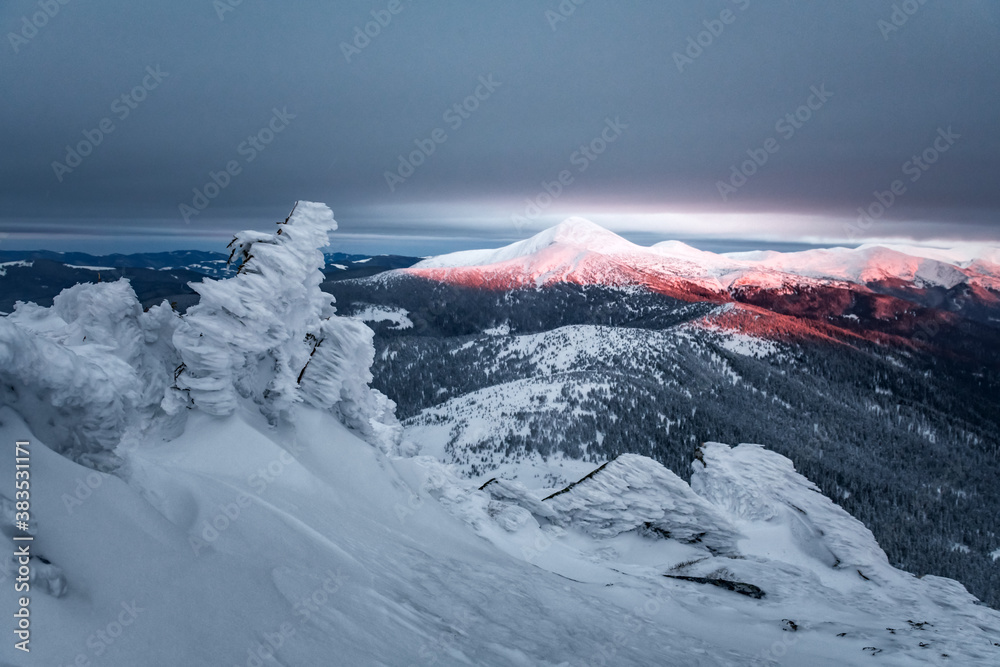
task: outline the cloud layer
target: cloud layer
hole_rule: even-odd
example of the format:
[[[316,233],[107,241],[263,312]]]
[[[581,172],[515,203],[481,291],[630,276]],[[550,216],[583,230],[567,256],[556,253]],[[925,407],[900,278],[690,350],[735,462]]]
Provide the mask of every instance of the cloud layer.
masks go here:
[[[1000,6],[988,0],[818,3],[717,0],[707,3],[603,3],[590,0],[420,3],[409,1],[267,3],[262,0],[180,0],[161,7],[114,0],[60,4],[17,0],[0,8],[2,78],[9,97],[0,112],[7,139],[0,157],[0,231],[13,234],[178,238],[179,245],[281,217],[298,198],[329,202],[347,234],[453,238],[515,238],[571,214],[588,215],[609,226],[683,237],[731,236],[783,240],[895,237],[1000,240],[1000,126],[997,122]]]

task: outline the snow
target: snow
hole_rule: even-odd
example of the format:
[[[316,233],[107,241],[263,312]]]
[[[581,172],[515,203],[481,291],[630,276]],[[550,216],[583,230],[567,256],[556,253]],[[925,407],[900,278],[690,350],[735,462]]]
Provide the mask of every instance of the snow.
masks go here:
[[[510,326],[505,323],[496,327],[485,329],[483,330],[483,334],[489,336],[506,336],[510,334]]]
[[[372,380],[369,368],[374,355],[371,330],[357,321],[335,316],[331,296],[322,291],[324,258],[321,249],[329,245],[328,234],[338,227],[329,208],[322,204],[299,202],[276,233],[240,232],[230,245],[241,267],[233,278],[190,283],[202,299],[186,312],[173,336],[173,344],[183,361],[176,372],[175,386],[162,402],[167,413],[176,414],[184,407],[196,407],[210,414],[227,415],[236,411],[240,397],[249,398],[273,422],[298,401],[338,412],[344,420],[387,448],[394,445],[401,430],[392,414],[392,402],[366,385]]]
[[[29,268],[33,266],[33,261],[27,261],[22,260],[18,261],[4,262],[0,263],[0,277],[6,276],[8,268],[14,267],[19,268]]]
[[[899,278],[910,281],[921,280],[929,284],[951,287],[966,279],[966,275],[957,267],[931,259],[916,257],[881,246],[863,246],[856,249],[838,248],[820,249],[789,253],[772,253],[765,257],[741,257],[745,259],[753,259],[757,267],[805,277],[820,278],[862,283],[892,278]],[[741,258],[740,254],[735,253],[727,256],[736,259]]]
[[[589,252],[606,253],[614,251],[634,251],[642,249],[587,219],[572,217],[528,239],[520,241],[496,250],[479,250],[461,251],[425,259],[411,267],[416,269],[490,265],[528,257],[554,245],[569,246],[579,252]]]
[[[542,527],[531,511],[461,483],[432,459],[389,458],[356,437],[329,414],[301,405],[277,430],[252,411],[218,417],[195,411],[180,434],[150,441],[129,452],[126,478],[104,474],[89,496],[69,504],[56,493],[37,496],[38,551],[62,570],[69,587],[61,599],[34,591],[31,612],[60,631],[33,642],[32,664],[69,664],[78,654],[101,664],[186,665],[252,664],[252,654],[274,650],[277,665],[324,665],[332,654],[342,663],[404,665],[419,662],[525,665],[589,664],[599,657],[621,665],[658,664],[665,655],[686,656],[684,664],[745,665],[757,660],[821,665],[868,664],[863,646],[878,645],[889,664],[907,664],[923,658],[917,641],[930,641],[960,664],[993,664],[996,654],[985,639],[999,627],[995,612],[968,604],[968,595],[947,580],[920,580],[899,574],[898,589],[883,590],[849,572],[822,582],[814,574],[823,564],[714,556],[702,546],[628,531],[601,538],[577,527]],[[641,507],[656,511],[656,502],[639,497],[644,487],[675,508],[679,521],[724,515],[674,479],[658,487],[664,471],[625,459],[613,483],[646,480],[631,491]],[[33,464],[46,471],[46,482],[72,496],[91,472],[50,451],[8,407],[0,411],[0,438],[31,438]],[[663,577],[663,573],[725,578],[757,584],[767,595],[758,601],[722,589]],[[136,612],[135,621],[108,645],[95,634],[117,619],[124,605]],[[793,618],[799,629],[792,642],[781,619]],[[591,506],[614,517],[615,501]],[[934,624],[923,630],[911,629],[906,619]],[[12,460],[3,458],[0,473],[9,477]],[[1,656],[21,664],[6,643]],[[587,517],[585,504],[573,514]]]
[[[715,335],[712,339],[725,349],[736,354],[758,358],[765,358],[776,354],[779,349],[775,342],[736,331],[719,328],[711,329]]]
[[[997,665],[1000,613],[981,606],[955,581],[928,576],[920,579],[891,567],[870,532],[795,471],[790,461],[758,445],[703,444],[690,485],[649,458],[624,454],[596,471],[590,463],[559,469],[572,483],[556,494],[503,478],[481,487],[432,456],[406,456],[391,401],[369,387],[373,333],[360,320],[336,316],[330,298],[320,292],[322,249],[336,224],[325,205],[300,202],[276,234],[242,232],[234,242],[242,269],[230,279],[200,283],[202,302],[182,316],[161,305],[144,313],[127,281],[76,286],[59,295],[50,309],[23,303],[0,323],[0,439],[31,441],[33,557],[31,655],[16,653],[9,639],[0,646],[0,664],[220,665],[425,664],[543,665],[756,664],[868,665],[876,648],[883,664]],[[572,358],[539,338],[496,336],[497,344],[538,348],[554,373]],[[547,342],[595,343],[598,328],[560,331]],[[558,374],[535,386],[507,387],[507,391],[558,393]],[[482,430],[496,428],[488,405],[467,403],[470,419],[483,414]],[[0,515],[10,538],[11,497],[0,487]],[[0,457],[0,479],[14,479],[14,456]],[[13,585],[0,585],[0,605],[15,607]],[[14,562],[3,559],[0,580],[12,578]],[[556,465],[525,458],[525,479],[531,466]]]
[[[807,554],[834,569],[861,570],[870,579],[882,581],[891,568],[885,555],[868,529],[819,492],[815,485],[796,473],[789,460],[758,445],[744,444],[734,448],[716,443],[705,443],[700,450],[701,459],[693,464],[692,488],[701,495],[748,524],[758,527],[781,522],[788,530],[783,543],[770,534],[765,539],[751,542],[750,551],[769,557],[780,557],[781,553],[792,550]]]
[[[939,247],[908,244],[881,243],[860,245],[859,250],[881,246],[902,253],[913,256],[927,258],[961,267],[967,266],[977,260],[982,260],[994,264],[1000,264],[1000,247],[983,244],[962,244],[951,247]]]
[[[324,259],[320,249],[328,245],[327,234],[337,228],[331,212],[325,206],[305,202],[299,203],[287,221],[275,235],[243,231],[233,240],[233,255],[241,262],[239,274],[230,279],[189,283],[201,296],[198,304],[189,309],[175,333],[173,342],[185,364],[177,379],[177,391],[165,407],[173,413],[189,402],[211,414],[224,415],[236,410],[237,395],[252,395],[255,402],[273,415],[301,399],[296,396],[299,375],[308,362],[320,335],[321,322],[333,314],[332,298],[320,291]]]
[[[14,313],[0,320],[0,395],[5,403],[26,416],[32,428],[58,451],[76,459],[89,459],[97,466],[110,457],[110,451],[130,431],[139,429],[158,405],[169,382],[176,355],[166,343],[178,321],[168,306],[155,306],[145,313],[126,280],[71,287],[56,297],[52,308],[40,308],[32,304],[18,304]]]
[[[682,292],[686,283],[713,292],[749,287],[792,290],[798,285],[859,284],[887,280],[904,280],[920,288],[930,286],[954,287],[965,282],[1000,290],[1000,249],[989,246],[965,246],[947,250],[915,246],[867,244],[854,249],[842,247],[795,252],[755,251],[718,254],[699,250],[679,241],[665,241],[646,247],[634,244],[583,218],[571,218],[530,238],[496,249],[462,251],[426,259],[401,272],[459,282],[507,285],[545,285],[557,281],[614,285],[648,284],[655,288],[679,282]]]
[[[402,308],[396,308],[381,306],[370,305],[354,313],[352,317],[357,320],[369,322],[377,322],[388,321],[394,323],[393,330],[399,330],[413,328],[413,323],[408,316],[409,312]]]
[[[77,269],[96,271],[112,271],[116,270],[115,267],[97,266],[80,265],[76,265],[66,264],[67,267]]]
[[[572,526],[598,538],[610,537],[642,527],[652,528],[684,543],[703,543],[715,553],[735,554],[738,531],[714,506],[693,492],[690,487],[672,472],[647,457],[625,454],[603,466],[585,479],[545,500],[555,511],[559,521],[567,526]]]

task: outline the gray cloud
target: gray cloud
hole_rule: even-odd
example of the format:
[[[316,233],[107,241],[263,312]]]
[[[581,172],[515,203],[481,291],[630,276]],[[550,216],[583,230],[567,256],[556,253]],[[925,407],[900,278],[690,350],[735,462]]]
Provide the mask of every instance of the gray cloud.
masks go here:
[[[865,235],[1000,240],[998,87],[1000,6],[987,0],[925,2],[715,0],[707,3],[657,2],[412,2],[355,2],[242,3],[221,15],[212,0],[179,0],[160,7],[113,0],[64,4],[29,40],[23,20],[41,10],[34,0],[14,0],[0,8],[2,82],[9,99],[0,110],[6,149],[0,156],[0,232],[42,234],[73,228],[73,234],[172,239],[190,244],[282,217],[295,198],[328,201],[347,234],[514,238],[569,213],[611,212],[802,215],[814,222],[804,226],[763,225],[742,235],[834,238],[897,179],[907,186]],[[510,220],[566,169],[574,179],[525,229],[515,229]],[[913,182],[903,165],[932,146],[940,127],[961,136]],[[778,147],[725,201],[718,189],[771,139]],[[629,126],[581,171],[580,148],[597,139],[609,117]],[[391,192],[384,173],[397,172],[400,156],[430,145],[435,149]],[[114,128],[72,168],[65,148],[96,138],[104,120]],[[822,85],[833,94],[804,119],[793,116]],[[179,206],[200,203],[194,190],[213,193],[209,207],[185,221]],[[663,225],[664,235],[702,236],[702,226]],[[368,42],[356,36],[378,18],[386,22]],[[286,126],[264,145],[277,109]],[[487,92],[479,81],[490,76],[500,84]],[[566,20],[554,20],[560,8],[576,7]],[[55,174],[55,160],[73,170]],[[893,16],[894,6],[916,11]]]

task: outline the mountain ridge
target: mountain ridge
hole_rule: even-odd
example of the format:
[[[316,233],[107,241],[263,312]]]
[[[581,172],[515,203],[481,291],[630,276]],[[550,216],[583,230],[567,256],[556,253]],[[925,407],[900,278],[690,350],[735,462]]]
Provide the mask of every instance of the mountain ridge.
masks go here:
[[[469,275],[477,267],[482,273],[497,275],[496,279],[479,281],[485,284],[497,284],[504,273],[511,283],[547,284],[557,277],[570,282],[584,283],[600,279],[600,272],[593,270],[594,261],[586,255],[598,255],[617,265],[622,275],[617,277],[609,266],[605,279],[624,281],[642,279],[624,269],[631,263],[638,272],[649,271],[662,277],[682,278],[723,290],[742,278],[745,283],[749,277],[763,284],[790,276],[808,281],[841,281],[859,284],[895,279],[951,288],[963,281],[1000,291],[1000,250],[984,245],[977,255],[966,248],[961,250],[904,246],[865,244],[855,248],[836,247],[792,252],[762,251],[719,253],[703,251],[677,240],[667,240],[648,246],[638,245],[584,218],[572,217],[529,238],[493,250],[466,250],[425,259],[409,268],[410,273],[453,282],[475,282]],[[655,287],[651,278],[645,284]]]

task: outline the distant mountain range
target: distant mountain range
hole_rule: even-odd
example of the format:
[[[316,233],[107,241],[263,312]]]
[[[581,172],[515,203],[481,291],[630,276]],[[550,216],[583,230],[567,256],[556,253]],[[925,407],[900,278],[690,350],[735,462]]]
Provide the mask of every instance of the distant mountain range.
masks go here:
[[[0,251],[0,312],[11,312],[16,301],[31,301],[43,306],[51,305],[53,297],[66,288],[79,283],[99,282],[128,278],[144,307],[155,305],[166,299],[182,312],[198,301],[198,296],[187,284],[208,278],[221,279],[235,275],[235,267],[229,264],[227,254],[198,251],[178,251],[155,253],[117,254],[97,256],[84,253],[39,251]],[[417,262],[419,258],[383,255],[332,253],[327,255],[325,274],[328,281],[370,276],[388,270],[408,267]]]
[[[751,325],[759,333],[782,337],[866,337],[875,341],[894,336],[898,343],[923,344],[943,330],[963,323],[1000,324],[1000,249],[946,250],[908,246],[865,245],[855,249],[836,248],[787,253],[765,251],[721,254],[701,251],[674,240],[647,247],[638,246],[584,219],[572,218],[529,239],[495,250],[458,252],[424,260],[405,271],[409,275],[458,286],[503,290],[568,284],[639,288],[686,302],[733,303],[734,307],[712,317],[711,324],[746,331]]]

